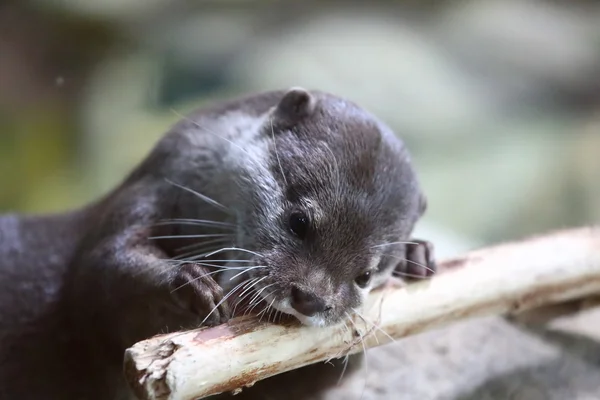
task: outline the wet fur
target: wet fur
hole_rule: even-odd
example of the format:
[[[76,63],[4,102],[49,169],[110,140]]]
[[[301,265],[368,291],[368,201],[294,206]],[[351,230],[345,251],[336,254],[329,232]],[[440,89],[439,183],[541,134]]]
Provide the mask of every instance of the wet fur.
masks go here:
[[[315,323],[330,323],[341,319],[350,308],[359,306],[364,293],[352,286],[353,278],[369,265],[375,271],[374,286],[388,278],[399,261],[384,254],[405,257],[406,248],[401,244],[384,248],[372,246],[407,239],[424,209],[424,200],[404,146],[384,124],[354,104],[325,93],[311,91],[308,104],[280,102],[287,92],[277,91],[237,99],[183,118],[164,136],[151,153],[117,188],[100,200],[78,210],[54,216],[1,216],[0,224],[0,399],[115,399],[129,396],[121,375],[122,351],[133,343],[154,334],[225,321],[228,315],[223,306],[206,320],[206,313],[223,294],[210,280],[184,277],[205,269],[184,271],[181,265],[169,263],[180,247],[194,242],[183,238],[151,240],[152,235],[214,234],[215,228],[180,225],[156,225],[157,221],[181,218],[209,219],[234,224],[237,228],[222,242],[253,250],[261,255],[256,261],[269,267],[255,270],[248,276],[266,276],[278,291],[279,301],[284,301],[293,282],[316,292],[334,305],[331,312]],[[285,225],[285,215],[294,206],[308,210],[315,222],[314,236],[303,243],[292,236]],[[196,191],[221,203],[225,208],[216,207],[177,185]],[[183,278],[196,283],[176,292],[173,285]],[[231,252],[220,258],[252,258],[247,255]]]

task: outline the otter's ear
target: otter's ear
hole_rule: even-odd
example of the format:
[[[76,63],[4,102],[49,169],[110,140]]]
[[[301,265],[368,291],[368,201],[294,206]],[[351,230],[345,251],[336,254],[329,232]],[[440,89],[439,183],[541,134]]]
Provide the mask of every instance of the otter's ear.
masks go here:
[[[290,126],[296,123],[300,120],[310,115],[314,112],[316,105],[316,99],[305,88],[295,87],[288,90],[276,106],[273,112],[274,122],[278,125],[285,125]]]

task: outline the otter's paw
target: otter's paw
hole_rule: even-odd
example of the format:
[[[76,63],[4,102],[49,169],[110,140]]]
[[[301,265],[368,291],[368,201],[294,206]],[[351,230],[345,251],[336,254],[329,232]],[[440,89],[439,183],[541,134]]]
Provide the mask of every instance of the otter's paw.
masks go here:
[[[181,307],[194,313],[204,320],[203,325],[207,325],[211,326],[226,322],[229,318],[229,308],[227,302],[223,300],[223,290],[220,286],[209,273],[211,272],[208,268],[194,263],[180,265],[177,272],[171,282],[171,293],[175,300]]]
[[[408,280],[421,279],[429,277],[435,273],[437,269],[434,258],[433,243],[426,241],[413,239],[411,244],[406,244],[406,249],[405,260],[396,267],[396,271],[401,278],[405,278]]]

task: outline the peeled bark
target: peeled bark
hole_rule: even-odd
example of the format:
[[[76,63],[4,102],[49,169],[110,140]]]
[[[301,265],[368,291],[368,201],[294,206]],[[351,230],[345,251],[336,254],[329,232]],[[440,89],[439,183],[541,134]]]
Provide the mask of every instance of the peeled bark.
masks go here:
[[[229,391],[236,391],[268,377],[310,364],[354,353],[404,337],[466,318],[519,312],[546,305],[581,298],[600,293],[600,228],[584,228],[560,232],[471,252],[462,257],[439,263],[442,273],[429,280],[403,286],[393,283],[372,293],[361,313],[345,324],[324,328],[305,327],[295,323],[278,324],[263,322],[254,317],[237,318],[222,326],[157,336],[135,344],[125,353],[125,373],[129,383],[140,399],[163,400],[189,400]]]

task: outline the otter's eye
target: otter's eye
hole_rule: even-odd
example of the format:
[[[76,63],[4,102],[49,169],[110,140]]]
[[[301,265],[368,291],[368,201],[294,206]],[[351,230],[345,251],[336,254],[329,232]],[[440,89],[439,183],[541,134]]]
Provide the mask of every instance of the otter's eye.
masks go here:
[[[289,227],[292,232],[300,238],[303,239],[306,235],[308,230],[309,224],[309,220],[305,213],[299,212],[293,212],[289,217]]]
[[[360,275],[355,279],[355,283],[361,288],[365,288],[369,283],[371,278],[371,272],[369,271],[366,272]]]

